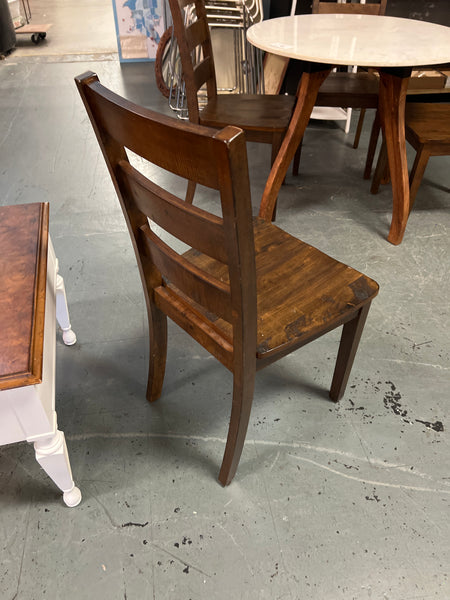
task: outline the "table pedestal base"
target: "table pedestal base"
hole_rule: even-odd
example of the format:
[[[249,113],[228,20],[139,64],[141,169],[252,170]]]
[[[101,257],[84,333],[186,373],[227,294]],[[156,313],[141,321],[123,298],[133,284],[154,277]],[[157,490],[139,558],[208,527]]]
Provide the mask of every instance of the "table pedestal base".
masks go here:
[[[392,184],[393,202],[392,220],[388,240],[395,245],[400,244],[403,238],[410,210],[408,172],[406,157],[405,127],[404,120],[406,94],[411,68],[391,69],[380,69],[379,114],[384,137],[385,137]],[[308,72],[303,73],[297,93],[297,103],[287,132],[267,180],[260,207],[259,216],[267,220],[272,220],[275,211],[278,194],[296,150],[302,139],[309,121],[321,85],[331,71],[332,65],[310,63]]]

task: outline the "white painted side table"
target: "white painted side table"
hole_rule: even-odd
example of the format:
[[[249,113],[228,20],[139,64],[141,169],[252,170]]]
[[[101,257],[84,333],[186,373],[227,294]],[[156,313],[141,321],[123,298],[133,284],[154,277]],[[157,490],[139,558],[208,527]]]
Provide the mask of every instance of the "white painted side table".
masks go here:
[[[71,507],[77,506],[81,500],[80,490],[74,484],[65,440],[63,432],[58,430],[55,403],[56,318],[62,330],[64,343],[69,346],[76,342],[76,337],[71,329],[63,279],[58,273],[58,264],[48,232],[49,203],[35,203],[24,205],[0,207],[0,446],[27,440],[34,444],[36,459],[53,481],[63,492],[64,503]]]

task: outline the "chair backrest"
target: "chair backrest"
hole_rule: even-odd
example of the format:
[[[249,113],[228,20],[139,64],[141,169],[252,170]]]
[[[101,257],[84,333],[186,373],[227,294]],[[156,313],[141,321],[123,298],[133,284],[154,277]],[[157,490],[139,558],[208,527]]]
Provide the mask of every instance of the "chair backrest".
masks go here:
[[[174,31],[179,50],[189,116],[189,120],[194,123],[199,123],[199,115],[198,92],[205,85],[208,100],[217,94],[217,86],[214,62],[210,32],[204,0],[168,0],[171,11]]]
[[[385,15],[385,13],[387,0],[379,0],[362,2],[358,0],[355,2],[352,0],[341,2],[334,2],[317,0],[313,0],[312,10],[313,14],[337,14],[335,13],[349,14]]]
[[[132,240],[144,288],[149,314],[156,306],[181,326],[188,329],[189,333],[230,369],[243,348],[256,347],[256,284],[253,230],[245,137],[242,130],[231,126],[219,131],[177,120],[135,105],[103,87],[94,73],[88,72],[75,79],[100,145],[121,204]],[[129,163],[128,150],[164,170],[220,192],[221,217],[189,204],[148,178]],[[217,260],[223,267],[223,276],[220,281],[189,261],[189,254],[181,254],[162,239],[166,234],[157,235],[159,227],[191,248],[193,253],[205,255],[205,265]],[[217,323],[226,324],[222,329]]]

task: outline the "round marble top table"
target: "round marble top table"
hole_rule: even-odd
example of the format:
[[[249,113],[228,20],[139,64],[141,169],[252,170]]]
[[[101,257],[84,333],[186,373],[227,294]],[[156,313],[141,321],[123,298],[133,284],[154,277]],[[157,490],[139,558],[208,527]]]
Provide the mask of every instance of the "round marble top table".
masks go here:
[[[446,63],[450,61],[450,28],[422,21],[394,17],[345,14],[314,14],[284,17],[263,21],[252,26],[247,32],[249,42],[261,49],[273,54],[305,61],[306,66],[297,91],[297,101],[289,127],[268,178],[261,203],[260,216],[269,220],[273,217],[278,194],[290,163],[302,138],[315,103],[320,86],[335,65],[356,65],[375,68],[380,74],[379,101],[379,115],[386,143],[391,179],[393,198],[393,209],[391,226],[388,239],[393,245],[402,242],[410,210],[409,189],[404,117],[406,92],[412,67]]]
[[[334,14],[317,14],[284,17],[263,21],[252,26],[247,33],[248,40],[254,45],[270,53],[301,60],[338,65],[354,65],[372,67],[389,67],[427,65],[445,63],[450,59],[450,28],[422,21],[393,17],[369,15]]]

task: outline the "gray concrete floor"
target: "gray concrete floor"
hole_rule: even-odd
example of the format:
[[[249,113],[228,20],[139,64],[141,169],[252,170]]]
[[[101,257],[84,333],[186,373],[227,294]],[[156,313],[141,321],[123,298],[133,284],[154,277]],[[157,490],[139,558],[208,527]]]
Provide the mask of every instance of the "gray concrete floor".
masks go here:
[[[72,54],[76,55],[107,54],[117,52],[117,47],[112,0],[29,0],[31,11],[31,24],[51,24],[47,41],[41,43],[37,46],[33,43],[29,35],[21,34],[17,35],[17,48],[14,56],[52,56],[59,57]]]
[[[315,124],[307,131],[299,178],[288,177],[279,199],[278,225],[379,281],[381,291],[373,305],[345,397],[337,406],[326,399],[339,335],[332,333],[258,374],[253,411],[241,463],[235,480],[226,490],[216,482],[230,414],[231,376],[178,328],[170,327],[168,365],[163,396],[152,407],[144,400],[148,351],[144,302],[131,245],[110,180],[72,78],[89,69],[96,71],[104,84],[138,102],[168,113],[166,102],[155,88],[152,63],[120,65],[110,45],[102,58],[81,29],[72,33],[84,41],[84,57],[58,45],[51,36],[28,57],[18,50],[0,63],[0,204],[50,201],[51,233],[66,284],[72,323],[79,340],[74,348],[57,344],[57,406],[60,428],[65,431],[75,479],[84,496],[78,508],[65,508],[59,493],[35,461],[32,447],[25,443],[0,448],[0,596],[2,600],[80,599],[137,600],[241,599],[246,600],[417,600],[450,598],[449,342],[448,333],[450,194],[449,157],[431,159],[401,247],[387,243],[392,196],[388,187],[374,197],[362,177],[369,119],[359,151],[351,148],[352,137],[333,124]],[[268,173],[269,149],[251,145],[248,150],[255,212]],[[197,202],[208,203],[207,193],[200,192]]]

